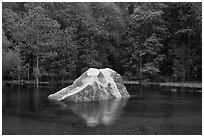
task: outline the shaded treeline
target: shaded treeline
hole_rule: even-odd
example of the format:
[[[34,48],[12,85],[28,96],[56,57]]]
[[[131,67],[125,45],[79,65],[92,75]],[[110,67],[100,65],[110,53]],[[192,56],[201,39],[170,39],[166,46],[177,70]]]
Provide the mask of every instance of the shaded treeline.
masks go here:
[[[3,79],[13,79],[38,80],[39,77],[41,81],[54,80],[75,79],[90,67],[101,68],[109,67],[115,70],[119,73],[126,79],[130,80],[149,79],[155,81],[201,81],[202,77],[202,24],[201,14],[202,8],[201,3],[130,3],[126,2],[120,3],[62,3],[58,2],[40,3],[2,3],[2,25],[3,29],[2,34],[2,63]]]

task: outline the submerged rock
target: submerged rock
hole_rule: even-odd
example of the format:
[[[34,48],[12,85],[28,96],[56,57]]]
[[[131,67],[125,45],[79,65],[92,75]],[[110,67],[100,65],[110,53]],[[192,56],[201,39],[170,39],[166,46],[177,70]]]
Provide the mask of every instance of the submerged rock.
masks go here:
[[[55,93],[48,96],[49,99],[60,101],[62,100],[67,101],[81,102],[82,101],[99,101],[108,99],[119,98],[128,97],[130,96],[125,87],[122,81],[122,79],[120,75],[111,69],[108,68],[104,69],[97,69],[91,68],[85,72],[77,79],[73,82],[73,84]]]

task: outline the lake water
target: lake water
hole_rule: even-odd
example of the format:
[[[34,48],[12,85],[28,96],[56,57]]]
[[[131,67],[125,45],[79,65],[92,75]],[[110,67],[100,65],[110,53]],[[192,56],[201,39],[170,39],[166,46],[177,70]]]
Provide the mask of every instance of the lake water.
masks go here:
[[[73,103],[53,102],[47,99],[48,95],[56,92],[62,88],[62,86],[42,86],[37,89],[31,86],[25,86],[3,87],[2,98],[2,130],[3,134],[77,134],[81,135],[86,134],[112,134],[116,135],[121,134],[202,134],[202,93],[195,90],[182,88],[175,90],[175,89],[153,86],[126,85],[127,89],[131,96],[129,99],[117,100],[119,99],[92,103]]]

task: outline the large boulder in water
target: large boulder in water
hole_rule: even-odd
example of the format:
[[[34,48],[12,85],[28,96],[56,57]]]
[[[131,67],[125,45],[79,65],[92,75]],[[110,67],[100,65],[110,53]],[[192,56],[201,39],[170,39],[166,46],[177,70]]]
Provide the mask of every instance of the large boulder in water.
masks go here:
[[[118,98],[129,97],[129,93],[127,92],[126,88],[123,83],[121,76],[117,73],[111,69],[108,68],[104,69],[100,69],[90,68],[85,72],[77,79],[73,82],[73,84],[67,87],[62,89],[58,92],[55,93],[48,96],[49,99],[60,101],[62,100],[67,101],[81,102],[82,101],[99,101],[109,99]]]

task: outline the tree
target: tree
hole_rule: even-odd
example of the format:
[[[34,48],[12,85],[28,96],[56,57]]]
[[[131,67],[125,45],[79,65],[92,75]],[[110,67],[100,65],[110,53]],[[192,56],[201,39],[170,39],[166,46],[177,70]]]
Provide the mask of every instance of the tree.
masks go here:
[[[22,22],[20,26],[24,37],[21,39],[23,43],[25,43],[23,48],[25,49],[25,48],[29,47],[29,49],[28,53],[30,53],[31,54],[24,56],[27,57],[31,57],[27,60],[31,61],[30,64],[34,61],[34,57],[36,61],[35,76],[38,86],[38,79],[40,75],[40,70],[39,63],[41,63],[42,56],[46,53],[48,47],[49,48],[55,46],[55,41],[54,43],[53,39],[55,36],[57,30],[59,29],[60,25],[55,21],[47,17],[46,17],[44,9],[40,6],[42,5],[38,5],[35,7],[33,7],[33,3],[30,3],[25,6],[29,9],[28,15]]]
[[[143,3],[139,2],[133,3],[129,2],[121,3],[85,3],[39,2],[31,2],[27,3],[3,3],[2,20],[3,33],[4,48],[3,55],[5,59],[4,66],[9,65],[7,72],[12,77],[31,80],[35,78],[37,82],[39,77],[43,80],[47,80],[51,77],[53,82],[55,78],[67,79],[74,79],[80,75],[90,67],[102,68],[107,67],[111,68],[123,75],[127,75],[129,79],[150,79],[155,80],[156,77],[163,75],[171,80],[173,76],[177,76],[179,80],[201,80],[202,66],[201,18],[201,6],[197,3]],[[18,65],[11,63],[5,64],[15,58],[18,59]]]
[[[172,64],[170,63],[168,68],[172,69],[173,71],[172,70],[173,75],[183,81],[197,79],[198,69],[199,68],[201,68],[201,59],[200,57],[202,56],[201,51],[201,17],[199,13],[195,9],[192,3],[168,3],[166,8],[164,10],[163,18],[167,23],[167,27],[168,31],[167,32],[168,38],[164,40],[165,44],[165,48],[166,48],[168,52],[167,53],[169,58],[169,62],[173,62]],[[165,72],[170,71],[168,70],[164,70]]]
[[[129,61],[123,61],[129,64],[125,66],[128,68],[136,69],[135,73],[139,72],[140,74],[140,79],[142,79],[142,73],[146,73],[150,76],[154,74],[154,75],[160,72],[159,70],[159,66],[164,57],[163,55],[160,55],[160,50],[162,49],[162,45],[161,40],[162,36],[165,32],[165,29],[164,22],[161,17],[163,12],[162,13],[162,8],[164,7],[163,3],[134,3],[134,10],[133,14],[131,14],[129,19],[129,23],[127,26],[127,33],[129,37],[128,39],[131,44],[131,49],[133,50],[128,50],[129,54],[131,55]]]
[[[4,78],[10,74],[11,74],[14,69],[14,68],[18,67],[19,61],[20,63],[19,53],[17,49],[10,49],[11,45],[11,44],[10,40],[9,42],[6,36],[5,35],[4,31],[2,31],[2,70],[3,78]]]

